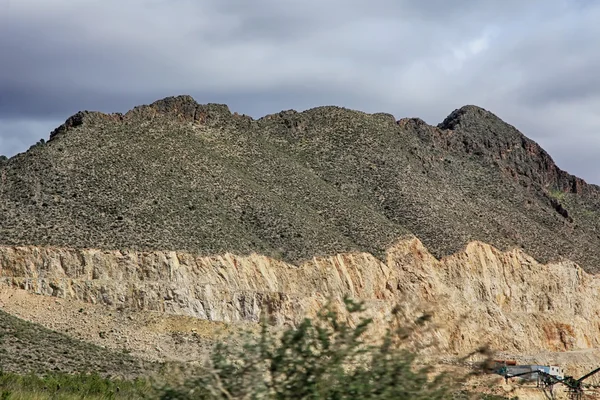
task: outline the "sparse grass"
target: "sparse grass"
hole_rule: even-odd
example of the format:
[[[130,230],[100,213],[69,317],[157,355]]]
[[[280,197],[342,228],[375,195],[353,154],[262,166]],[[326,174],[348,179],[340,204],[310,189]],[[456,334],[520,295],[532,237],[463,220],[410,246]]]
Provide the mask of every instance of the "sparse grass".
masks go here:
[[[565,192],[557,189],[551,189],[549,192],[550,197],[551,197],[560,202],[562,202],[565,200],[566,194]]]
[[[52,373],[44,375],[30,374],[22,375],[0,371],[0,400],[7,400],[51,400],[66,400],[85,399],[89,400],[128,399],[143,399],[152,394],[153,390],[150,384],[140,379],[131,381],[113,380],[101,377],[97,374],[86,375],[80,374],[74,375],[59,373]]]
[[[54,373],[97,373],[102,376],[120,376],[132,379],[159,370],[162,366],[158,363],[147,362],[136,358],[122,352],[108,350],[92,344],[77,340],[67,336],[45,328],[40,325],[25,321],[0,310],[0,368],[6,373],[46,373],[50,370]]]

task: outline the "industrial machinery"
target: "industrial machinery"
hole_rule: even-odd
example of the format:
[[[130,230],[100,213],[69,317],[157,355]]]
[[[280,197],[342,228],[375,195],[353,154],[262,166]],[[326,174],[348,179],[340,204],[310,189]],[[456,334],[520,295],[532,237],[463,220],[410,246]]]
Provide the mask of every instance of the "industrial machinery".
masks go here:
[[[535,375],[537,380],[537,384],[545,393],[547,389],[551,398],[555,398],[554,397],[553,389],[555,384],[559,383],[563,383],[564,379],[560,378],[555,375],[548,373],[541,369],[536,370],[528,371],[512,375],[510,374],[505,374],[504,376],[507,381],[511,378],[522,377],[529,375]]]
[[[578,379],[576,379],[570,376],[566,376],[562,383],[568,386],[571,397],[573,399],[579,400],[583,398],[583,381],[588,378],[597,373],[600,372],[600,368],[597,368],[584,375]]]
[[[577,379],[571,376],[566,376],[562,378],[556,376],[548,373],[540,369],[514,374],[505,373],[503,376],[507,379],[533,374],[537,374],[538,382],[543,389],[548,388],[550,389],[550,393],[552,396],[552,389],[555,384],[559,383],[564,385],[567,387],[569,395],[569,399],[576,400],[583,400],[584,386],[583,381],[588,378],[597,373],[600,372],[600,368],[597,368]]]

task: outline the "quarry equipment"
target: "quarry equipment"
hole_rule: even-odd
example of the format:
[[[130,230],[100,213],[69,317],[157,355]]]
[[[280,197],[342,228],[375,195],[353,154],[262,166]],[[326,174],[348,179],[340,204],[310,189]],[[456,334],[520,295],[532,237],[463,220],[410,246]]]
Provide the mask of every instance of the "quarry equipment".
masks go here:
[[[565,377],[561,367],[554,365],[518,365],[516,362],[512,363],[504,362],[500,363],[496,362],[495,369],[495,373],[499,374],[506,377],[513,377],[518,376],[526,380],[538,380],[539,376],[538,372],[540,371],[544,373],[555,377],[561,380]]]
[[[599,372],[600,372],[600,367],[599,367],[584,375],[578,379],[573,378],[572,376],[568,376],[563,380],[563,384],[567,385],[572,399],[579,400],[583,398],[583,381],[588,378]]]
[[[501,370],[506,380],[512,378],[530,376],[535,375],[538,385],[545,390],[545,388],[549,388],[551,397],[553,398],[552,393],[553,386],[557,383],[565,385],[568,390],[569,399],[574,400],[582,400],[584,393],[584,386],[583,381],[599,372],[600,372],[600,367],[593,370],[577,379],[571,376],[560,377],[556,374],[552,374],[547,372],[542,369],[538,369],[511,374],[508,370],[504,369]],[[518,366],[521,367],[531,367],[529,366]]]
[[[542,389],[545,394],[547,389],[548,391],[547,395],[552,399],[554,398],[554,394],[553,389],[555,384],[559,383],[563,383],[563,377],[560,378],[555,375],[550,374],[541,369],[522,372],[517,374],[508,374],[504,375],[506,381],[511,378],[519,377],[523,379],[528,379],[524,377],[531,377],[532,380],[535,375],[535,379],[537,382],[537,386]]]

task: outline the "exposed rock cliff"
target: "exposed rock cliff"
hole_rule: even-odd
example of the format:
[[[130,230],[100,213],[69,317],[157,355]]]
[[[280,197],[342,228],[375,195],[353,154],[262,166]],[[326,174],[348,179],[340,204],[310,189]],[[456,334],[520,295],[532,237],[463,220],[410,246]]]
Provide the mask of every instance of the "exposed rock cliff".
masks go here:
[[[600,348],[600,278],[586,273],[573,262],[565,262],[543,265],[519,250],[501,252],[486,244],[473,241],[463,251],[440,260],[435,259],[416,238],[401,241],[388,250],[386,263],[367,253],[351,253],[313,259],[297,266],[259,255],[239,256],[227,254],[221,256],[203,257],[177,252],[137,252],[41,247],[0,247],[0,277],[3,287],[18,287],[35,293],[105,305],[111,308],[134,310],[152,310],[225,322],[257,321],[264,307],[275,324],[295,323],[304,315],[311,314],[330,297],[340,299],[346,294],[365,300],[371,313],[379,320],[385,319],[394,305],[409,302],[416,312],[421,305],[433,309],[435,321],[441,326],[436,334],[449,354],[467,352],[484,343],[490,343],[495,350],[518,353]]]

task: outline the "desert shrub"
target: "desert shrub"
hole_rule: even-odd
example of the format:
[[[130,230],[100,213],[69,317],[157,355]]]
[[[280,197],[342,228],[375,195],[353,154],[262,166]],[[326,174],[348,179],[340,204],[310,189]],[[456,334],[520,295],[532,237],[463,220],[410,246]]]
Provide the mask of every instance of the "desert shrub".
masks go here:
[[[357,324],[351,324],[346,317],[328,305],[313,319],[306,319],[297,326],[284,329],[281,334],[275,334],[264,320],[260,335],[245,334],[241,346],[224,343],[217,344],[205,370],[197,376],[176,387],[164,386],[161,390],[161,399],[324,399],[430,399],[465,399],[474,397],[460,390],[466,377],[434,372],[432,366],[419,366],[415,354],[397,345],[399,341],[406,339],[410,333],[406,326],[390,327],[376,345],[365,340],[365,334],[373,321],[369,318],[360,317]],[[363,304],[345,298],[346,311],[351,314],[364,311]],[[423,317],[416,321],[416,327],[428,319]]]

